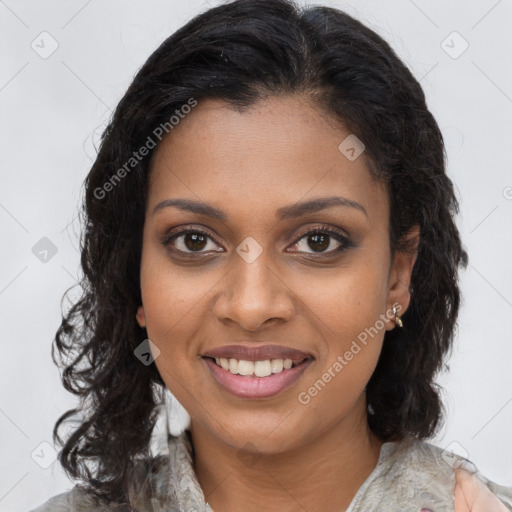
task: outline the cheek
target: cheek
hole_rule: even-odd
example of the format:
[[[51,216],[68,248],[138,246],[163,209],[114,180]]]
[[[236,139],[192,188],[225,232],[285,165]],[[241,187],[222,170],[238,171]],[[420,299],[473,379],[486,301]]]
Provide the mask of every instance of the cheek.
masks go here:
[[[166,385],[173,394],[182,404],[187,403],[187,395],[183,387],[183,382],[190,382],[189,386],[194,386],[194,380],[187,377],[193,370],[196,363],[195,354],[189,340],[193,338],[202,317],[204,304],[201,300],[202,294],[199,289],[179,274],[171,274],[168,268],[157,271],[157,266],[148,265],[141,273],[141,285],[148,338],[159,348],[159,353],[155,360],[155,364]]]
[[[204,305],[202,299],[209,286],[208,276],[198,272],[183,271],[179,267],[173,266],[165,252],[154,248],[144,249],[141,264],[141,292],[148,332],[151,331],[160,337],[171,329],[177,329],[187,324]]]
[[[385,294],[379,293],[371,286],[372,278],[365,287],[360,280],[356,286],[349,280],[340,279],[338,288],[333,283],[325,290],[326,294],[319,295],[316,300],[323,303],[323,311],[320,322],[316,322],[317,330],[321,333],[323,342],[317,372],[308,384],[309,388],[303,390],[312,397],[318,397],[312,400],[321,409],[323,404],[327,404],[333,419],[337,418],[340,411],[346,411],[352,408],[363,392],[377,364],[382,348],[386,324],[381,318],[385,307]]]
[[[344,336],[357,334],[358,331],[374,324],[381,313],[385,312],[387,301],[387,268],[382,264],[360,260],[347,266],[340,267],[328,275],[318,276],[307,281],[307,286],[302,285],[303,290],[302,299],[314,315],[329,329],[334,333]]]
[[[304,300],[312,313],[310,317],[323,339],[320,355],[321,364],[315,377],[326,383],[322,400],[333,401],[344,407],[350,407],[353,402],[363,391],[376,366],[381,351],[386,325],[382,318],[386,311],[387,297],[387,267],[384,258],[379,262],[368,258],[359,258],[346,267],[341,267],[329,278],[315,286],[313,281],[305,290]]]
[[[153,253],[142,260],[141,287],[148,338],[157,346],[160,352],[154,363],[167,386],[183,405],[187,402],[187,395],[183,394],[182,383],[189,382],[187,386],[196,387],[198,348],[194,340],[204,339],[204,326],[210,316],[211,305],[208,301],[209,293],[219,279],[219,275],[213,272],[192,272],[174,267],[163,257]]]
[[[154,279],[148,278],[142,287],[142,298],[144,305],[145,316],[148,335],[158,346],[163,345],[165,350],[177,348],[177,341],[184,338],[194,330],[194,326],[200,325],[200,319],[204,305],[200,291],[189,282],[183,282],[178,278],[169,279],[160,276]]]

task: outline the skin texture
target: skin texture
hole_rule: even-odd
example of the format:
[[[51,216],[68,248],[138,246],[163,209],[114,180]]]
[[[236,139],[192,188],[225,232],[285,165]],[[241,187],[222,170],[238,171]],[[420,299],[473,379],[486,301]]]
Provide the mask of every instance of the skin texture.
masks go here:
[[[154,362],[167,386],[190,414],[195,470],[206,499],[215,510],[338,511],[346,508],[377,462],[382,442],[370,433],[366,420],[365,387],[377,363],[385,331],[396,327],[390,312],[394,303],[400,303],[402,315],[409,305],[409,282],[416,255],[397,253],[392,261],[389,246],[389,201],[385,186],[371,178],[364,155],[350,162],[337,148],[350,133],[334,123],[304,96],[289,96],[262,100],[242,113],[220,101],[204,100],[164,139],[153,157],[144,233],[141,267],[142,303],[136,317],[161,352]],[[310,353],[315,359],[293,386],[272,398],[243,400],[217,385],[200,354],[215,347],[242,342],[246,344],[280,344]],[[359,334],[388,312],[384,326],[306,406],[298,402],[298,394],[308,390],[350,347]],[[338,206],[282,221],[275,218],[277,209],[314,198],[340,196],[362,204],[367,214],[353,207]],[[180,226],[209,231],[216,239],[207,238],[196,258],[173,252],[172,247],[187,251],[184,235],[163,246],[166,230]],[[324,259],[302,232],[324,224],[343,231],[353,245],[334,255],[340,244],[333,236],[322,251],[331,253]],[[224,221],[170,207],[152,213],[159,202],[176,197],[202,201],[227,212]],[[255,239],[263,252],[249,264],[235,250],[248,237]],[[418,243],[418,227],[408,235]]]

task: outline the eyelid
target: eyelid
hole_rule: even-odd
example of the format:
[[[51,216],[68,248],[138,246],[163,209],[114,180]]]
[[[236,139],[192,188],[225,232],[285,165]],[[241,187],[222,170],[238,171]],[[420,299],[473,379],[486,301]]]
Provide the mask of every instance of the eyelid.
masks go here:
[[[316,257],[327,257],[336,255],[349,248],[354,247],[353,243],[346,232],[340,228],[324,224],[311,227],[305,228],[296,235],[294,240],[287,248],[296,244],[306,236],[317,233],[324,233],[336,239],[340,245],[338,248],[324,252],[312,253],[301,251],[296,251],[300,254],[314,255]],[[164,247],[170,246],[172,240],[190,233],[198,233],[206,236],[212,240],[216,245],[223,246],[218,241],[215,234],[205,226],[196,224],[189,224],[175,227],[166,231],[162,238],[161,242]],[[203,252],[199,251],[182,251],[174,248],[171,249],[181,254],[192,255],[211,254],[212,251]],[[290,251],[286,250],[286,252],[296,252]],[[223,251],[214,251],[218,253]]]
[[[166,230],[162,237],[161,242],[164,246],[168,246],[173,239],[190,233],[196,233],[203,234],[207,236],[213,240],[216,244],[222,247],[222,245],[217,239],[215,234],[210,230],[203,225],[193,224],[189,224],[187,225],[182,225]],[[186,253],[187,254],[194,254],[194,252]],[[197,252],[196,254],[201,254],[201,252]]]
[[[315,232],[326,233],[338,236],[348,243],[349,239],[349,235],[345,231],[340,228],[336,228],[336,227],[325,224],[321,224],[321,225],[313,227],[306,228],[298,233],[296,237],[295,243],[301,239],[306,235],[317,233]]]
[[[299,254],[303,254],[312,255],[316,258],[327,257],[331,257],[339,254],[345,250],[354,247],[354,244],[347,233],[340,228],[324,224],[318,226],[306,228],[297,234],[295,240],[291,245],[295,245],[306,236],[317,233],[324,233],[336,239],[340,245],[339,247],[325,252],[311,253],[299,251]]]

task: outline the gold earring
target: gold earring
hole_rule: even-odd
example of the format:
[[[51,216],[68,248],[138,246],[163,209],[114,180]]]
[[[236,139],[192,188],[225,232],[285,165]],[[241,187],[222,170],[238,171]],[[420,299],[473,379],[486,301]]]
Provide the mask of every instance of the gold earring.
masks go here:
[[[395,316],[395,323],[397,326],[402,328],[403,327],[403,323],[400,317],[400,316],[397,315],[397,307],[395,306],[393,306],[393,312]]]

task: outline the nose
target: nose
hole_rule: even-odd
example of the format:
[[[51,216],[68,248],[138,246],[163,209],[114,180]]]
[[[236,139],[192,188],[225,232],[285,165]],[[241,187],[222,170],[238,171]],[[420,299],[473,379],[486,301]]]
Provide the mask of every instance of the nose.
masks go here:
[[[236,323],[243,329],[249,331],[256,331],[266,324],[282,323],[290,320],[295,312],[295,304],[293,293],[276,271],[270,267],[268,261],[261,255],[255,261],[248,263],[241,258],[235,261],[232,268],[219,284],[220,290],[216,295],[214,300],[213,311],[216,317],[224,323]]]

